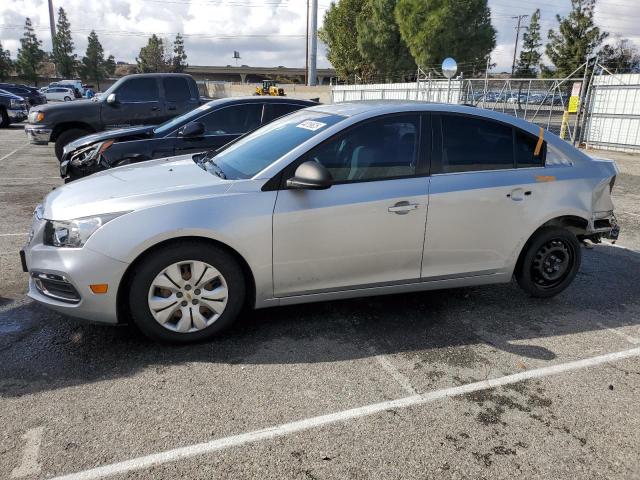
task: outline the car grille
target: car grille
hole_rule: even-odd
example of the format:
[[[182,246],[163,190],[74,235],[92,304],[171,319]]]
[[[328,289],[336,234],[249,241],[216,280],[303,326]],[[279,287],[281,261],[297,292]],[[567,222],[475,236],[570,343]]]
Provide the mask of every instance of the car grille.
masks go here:
[[[32,272],[32,277],[35,285],[39,292],[45,296],[60,301],[68,303],[78,303],[80,300],[80,295],[72,284],[68,282],[64,276],[52,274],[48,274],[39,272]]]

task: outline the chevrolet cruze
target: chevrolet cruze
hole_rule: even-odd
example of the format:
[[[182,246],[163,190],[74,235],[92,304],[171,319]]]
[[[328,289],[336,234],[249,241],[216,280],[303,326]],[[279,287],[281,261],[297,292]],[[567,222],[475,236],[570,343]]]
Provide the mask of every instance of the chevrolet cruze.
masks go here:
[[[301,110],[273,122],[215,152],[161,159],[106,171],[51,191],[35,211],[30,241],[22,253],[23,267],[30,274],[29,297],[60,312],[100,323],[133,322],[150,337],[162,341],[187,342],[210,337],[232,324],[246,304],[255,308],[352,297],[508,282],[514,277],[525,292],[536,297],[550,297],[566,289],[580,268],[581,244],[618,236],[610,193],[618,170],[613,162],[593,159],[538,126],[500,113],[468,107],[410,102],[365,102],[319,106]]]

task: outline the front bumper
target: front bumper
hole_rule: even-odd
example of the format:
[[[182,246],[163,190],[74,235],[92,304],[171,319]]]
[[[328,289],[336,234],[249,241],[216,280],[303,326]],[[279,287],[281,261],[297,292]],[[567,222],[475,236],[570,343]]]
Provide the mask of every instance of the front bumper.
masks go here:
[[[7,112],[9,118],[12,123],[16,122],[20,122],[26,119],[28,115],[27,111],[23,109],[8,109]]]
[[[85,247],[77,249],[52,247],[42,244],[42,233],[44,221],[36,221],[32,240],[21,253],[23,267],[30,273],[28,296],[49,308],[66,315],[100,323],[114,324],[118,323],[117,312],[117,294],[120,282],[127,268],[128,264],[106,256]],[[90,285],[108,283],[107,293],[97,295],[90,290]]]
[[[35,125],[29,124],[25,126],[25,132],[28,138],[30,143],[35,144],[47,144],[50,140],[52,129]]]

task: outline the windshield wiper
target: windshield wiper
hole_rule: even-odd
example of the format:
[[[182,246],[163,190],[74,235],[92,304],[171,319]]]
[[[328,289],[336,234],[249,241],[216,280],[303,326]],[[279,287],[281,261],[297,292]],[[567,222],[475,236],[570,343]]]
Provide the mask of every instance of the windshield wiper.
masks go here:
[[[205,169],[211,173],[213,173],[219,177],[223,179],[227,178],[224,172],[216,162],[211,159],[206,159],[206,156],[205,158]]]

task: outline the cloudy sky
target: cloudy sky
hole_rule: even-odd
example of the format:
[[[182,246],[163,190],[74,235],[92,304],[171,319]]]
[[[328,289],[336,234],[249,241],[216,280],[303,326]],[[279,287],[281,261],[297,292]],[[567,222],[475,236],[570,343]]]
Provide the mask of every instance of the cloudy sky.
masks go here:
[[[53,0],[55,10],[62,6],[68,14],[77,51],[82,54],[86,47],[86,38],[91,28],[96,30],[107,54],[113,54],[118,61],[132,62],[150,34],[154,33],[171,41],[178,31],[184,35],[189,65],[225,65],[234,63],[232,57],[234,49],[240,51],[242,64],[254,66],[280,66],[299,67],[304,65],[305,45],[305,12],[306,0]],[[492,55],[492,61],[497,63],[496,71],[510,70],[515,36],[515,21],[511,16],[531,13],[538,7],[542,13],[542,29],[545,37],[548,29],[556,26],[555,13],[565,15],[569,10],[570,0],[489,0],[493,24],[498,31],[496,48]],[[30,17],[46,50],[52,49],[49,29],[47,0],[0,0],[0,41],[15,57],[26,15]],[[596,19],[598,25],[612,34],[629,38],[640,46],[640,10],[637,0],[598,0]],[[319,25],[331,0],[319,0]],[[329,66],[321,44],[318,56],[318,67]]]

